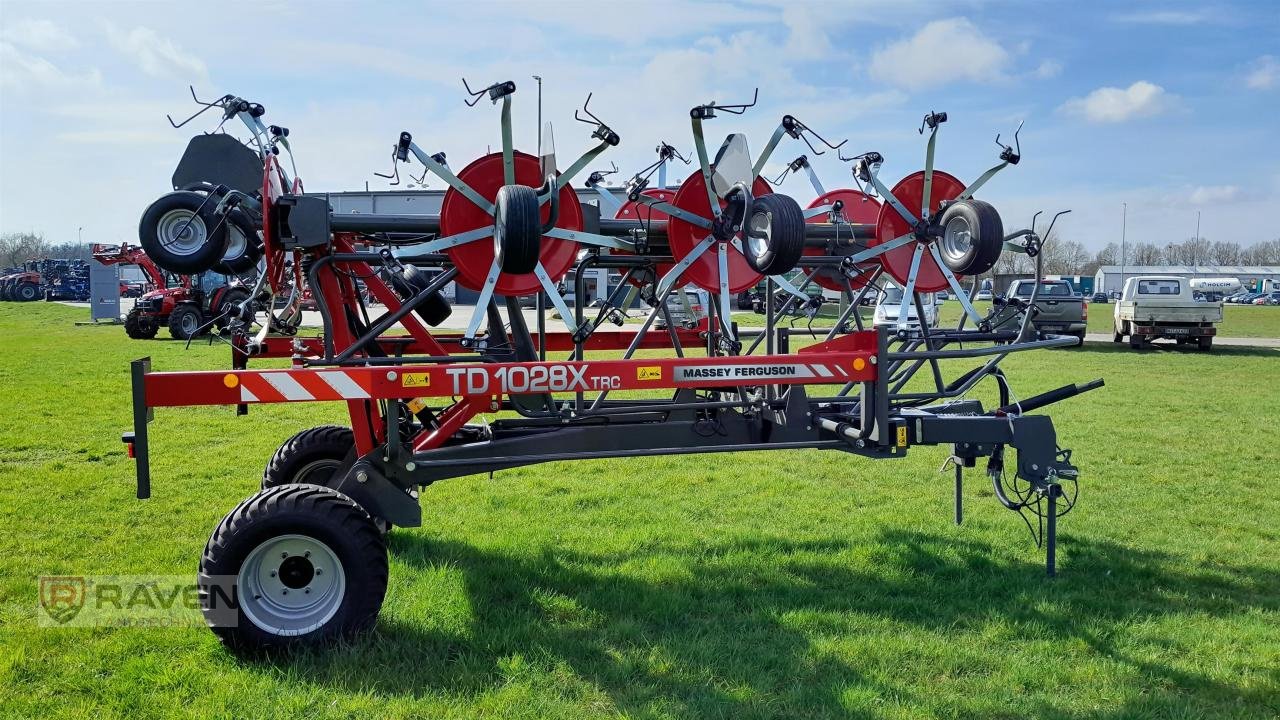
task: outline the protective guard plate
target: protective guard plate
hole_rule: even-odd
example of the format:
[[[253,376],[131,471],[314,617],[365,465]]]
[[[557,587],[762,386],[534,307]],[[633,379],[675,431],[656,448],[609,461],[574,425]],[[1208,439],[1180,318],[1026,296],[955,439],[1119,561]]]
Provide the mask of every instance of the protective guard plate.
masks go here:
[[[913,255],[918,243],[912,242],[881,255],[881,261],[886,271],[900,287],[906,288]],[[910,231],[912,227],[886,202],[879,210],[876,236],[869,244],[873,246],[885,243]],[[919,217],[923,195],[924,171],[917,171],[898,182],[891,191],[907,210]],[[926,250],[922,256],[915,285],[917,292],[933,292],[948,289],[948,282],[931,254]],[[931,215],[936,213],[942,201],[954,199],[964,191],[965,185],[958,179],[944,172],[934,170],[930,206]]]
[[[701,171],[695,171],[680,187],[672,204],[681,209],[709,220],[711,216],[705,183]],[[668,237],[673,257],[678,261],[688,255],[710,232],[678,218],[671,218],[668,224]],[[717,255],[714,246],[693,262],[682,276],[682,281],[712,292],[719,292],[719,275]],[[760,282],[764,277],[752,269],[740,252],[731,248],[727,255],[730,293],[740,293]],[[764,180],[757,176],[753,184],[752,193],[757,197],[773,192]]]
[[[495,257],[492,238],[485,238],[445,250],[459,271],[458,283],[472,290],[480,290]],[[441,232],[445,237],[482,227],[493,228],[493,217],[451,187],[446,191],[441,210]],[[504,184],[502,153],[492,153],[476,160],[457,173],[457,177],[491,202],[495,199],[499,188]],[[574,262],[578,247],[574,242],[542,236],[540,260],[549,276],[555,281],[562,279]],[[557,228],[580,231],[584,228],[581,205],[574,190],[567,185],[560,190]],[[533,294],[542,289],[535,273],[516,275],[502,272],[495,287],[496,294],[507,296],[520,296]],[[515,178],[517,183],[537,188],[542,186],[539,159],[518,151],[514,155]],[[549,215],[550,207],[548,203],[542,205],[540,217],[544,223]]]
[[[836,189],[824,193],[809,204],[808,209],[832,204],[837,201],[843,202],[842,214],[847,222],[854,224],[864,224],[873,225],[877,223],[880,209],[880,202],[860,191],[851,189]],[[823,288],[835,291],[846,290],[845,274],[833,268],[822,268],[814,277],[814,282]],[[857,252],[857,248],[844,247],[835,249],[833,254],[826,249],[817,247],[806,247],[803,256],[827,256],[831,254],[843,257]],[[849,280],[849,286],[856,291],[865,285],[870,273],[878,264],[872,261],[859,265],[863,272]],[[824,223],[828,221],[828,216],[824,215],[807,219],[806,222],[812,224]],[[802,262],[802,269],[807,273],[812,271],[813,267],[805,267]]]
[[[233,136],[221,133],[197,135],[191,139],[172,176],[172,184],[175,191],[196,183],[220,184],[253,196],[261,190],[263,182],[263,164],[257,153],[243,144]]]

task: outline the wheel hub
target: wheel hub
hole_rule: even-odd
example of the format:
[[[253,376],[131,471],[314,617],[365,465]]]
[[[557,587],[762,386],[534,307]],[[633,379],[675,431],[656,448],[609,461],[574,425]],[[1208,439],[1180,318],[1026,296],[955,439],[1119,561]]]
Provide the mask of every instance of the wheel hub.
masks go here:
[[[324,542],[308,536],[292,534],[268,539],[251,551],[241,566],[237,579],[238,600],[241,609],[258,627],[278,635],[286,636],[301,635],[316,629],[330,620],[340,607],[345,595],[345,573],[334,551]]]

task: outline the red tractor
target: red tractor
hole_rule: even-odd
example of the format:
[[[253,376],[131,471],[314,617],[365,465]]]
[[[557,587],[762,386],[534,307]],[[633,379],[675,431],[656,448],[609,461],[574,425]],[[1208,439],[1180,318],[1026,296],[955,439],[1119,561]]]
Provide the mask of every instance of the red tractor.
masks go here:
[[[38,267],[39,261],[28,261],[15,271],[0,278],[0,296],[3,300],[14,301],[34,301],[44,296],[41,287],[43,279]]]
[[[224,276],[213,272],[191,275],[165,274],[139,246],[94,245],[93,258],[104,265],[130,264],[139,266],[155,289],[140,296],[133,307],[126,315],[124,323],[127,336],[136,339],[153,339],[162,325],[167,326],[172,337],[185,341],[206,331],[211,320],[221,331],[229,321],[228,309],[243,303],[251,293],[237,281],[228,284]]]

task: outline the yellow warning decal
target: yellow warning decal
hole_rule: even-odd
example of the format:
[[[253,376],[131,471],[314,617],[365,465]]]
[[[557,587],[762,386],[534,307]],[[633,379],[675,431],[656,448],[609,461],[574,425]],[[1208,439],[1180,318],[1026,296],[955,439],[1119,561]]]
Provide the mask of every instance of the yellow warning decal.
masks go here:
[[[410,400],[406,404],[407,407],[412,413],[417,414],[427,407],[428,403],[427,398],[415,398]]]
[[[905,425],[897,427],[897,447],[906,447],[908,443],[907,429]]]
[[[645,366],[637,368],[637,380],[645,381],[662,380],[662,366]]]
[[[430,387],[430,377],[429,373],[404,373],[402,377],[402,387]]]

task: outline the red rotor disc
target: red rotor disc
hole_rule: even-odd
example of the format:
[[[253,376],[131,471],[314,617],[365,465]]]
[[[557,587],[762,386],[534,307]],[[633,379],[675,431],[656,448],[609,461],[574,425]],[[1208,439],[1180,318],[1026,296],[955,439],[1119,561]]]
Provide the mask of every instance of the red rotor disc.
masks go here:
[[[705,183],[701,171],[695,171],[680,187],[672,203],[676,207],[709,220],[711,216]],[[689,255],[692,251],[710,232],[674,216],[668,223],[668,239],[673,257],[678,261]],[[684,273],[681,280],[711,292],[719,292],[719,268],[716,248],[711,248],[695,260]],[[728,285],[731,293],[740,293],[760,282],[763,276],[750,268],[743,254],[731,248],[727,255]],[[752,193],[758,197],[772,192],[768,184],[758,176],[753,183]]]
[[[919,242],[911,242],[880,255],[880,260],[886,271],[903,289],[907,286],[912,257]],[[911,231],[911,226],[886,202],[881,207],[878,216],[876,237],[868,244],[873,247],[890,241]],[[907,210],[918,217],[921,213],[924,179],[924,171],[919,171],[902,179],[892,189],[892,193]],[[937,262],[927,248],[920,261],[915,288],[917,292],[933,292],[948,289],[948,283]],[[958,197],[965,189],[964,183],[945,172],[934,171],[931,190],[930,215],[936,213],[941,202]]]
[[[619,219],[638,220],[645,223],[652,221],[657,222],[665,222],[669,220],[669,216],[661,210],[657,210],[642,203],[633,202],[629,200],[618,210],[616,217]],[[657,199],[664,202],[671,203],[677,194],[675,190],[659,188],[645,189],[640,195]],[[656,263],[656,273],[658,280],[673,268],[673,263]],[[639,286],[643,284],[633,275],[629,281],[633,285]],[[630,254],[623,251],[613,251],[622,254]]]
[[[880,207],[880,202],[860,191],[851,189],[837,189],[826,192],[808,205],[810,209],[839,201],[843,202],[842,214],[848,223],[873,225],[877,223]],[[823,288],[835,291],[842,291],[846,289],[846,275],[834,268],[821,268],[814,277],[814,282]],[[848,286],[855,290],[859,289],[865,285],[871,272],[878,264],[873,260],[859,265],[863,272],[848,280]],[[803,252],[803,256],[828,256],[828,250],[820,247],[806,247]],[[811,224],[824,223],[829,219],[824,215],[810,218],[805,221]],[[847,256],[857,251],[853,248],[840,248],[834,253],[839,256]],[[802,262],[801,268],[807,273],[812,271],[813,267],[804,267]]]
[[[458,270],[457,283],[476,292],[482,287],[495,258],[493,242],[491,238],[477,240],[450,248],[445,251]],[[451,186],[445,194],[441,208],[441,236],[447,236],[493,225],[494,218]],[[457,173],[457,177],[492,203],[504,182],[503,161],[501,153],[492,153],[476,160]],[[574,264],[578,248],[575,242],[543,236],[541,242],[540,261],[552,280],[558,282]],[[560,192],[556,227],[579,231],[583,229],[583,216],[579,200],[573,189],[566,185]],[[507,296],[532,295],[542,289],[535,273],[515,275],[503,272],[495,286],[495,294]],[[543,185],[539,161],[533,156],[517,151],[514,155],[515,183],[537,188]],[[551,208],[548,202],[542,206],[540,216],[545,223]]]

